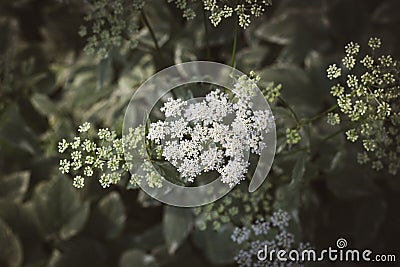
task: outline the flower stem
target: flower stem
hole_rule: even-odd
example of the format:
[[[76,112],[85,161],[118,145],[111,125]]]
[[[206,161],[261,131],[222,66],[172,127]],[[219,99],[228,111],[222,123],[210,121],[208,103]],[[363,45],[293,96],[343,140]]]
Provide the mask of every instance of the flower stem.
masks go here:
[[[278,96],[278,100],[284,105],[283,106],[287,108],[293,116],[296,121],[297,125],[297,127],[301,127],[301,125],[302,125],[300,120],[298,116],[292,107],[280,96]]]
[[[236,16],[235,30],[234,35],[234,41],[232,51],[231,62],[231,66],[234,68],[236,65],[236,52],[237,48],[238,34],[238,16]]]
[[[161,51],[156,38],[155,34],[147,17],[145,14],[145,13],[142,9],[141,13],[141,17],[144,24],[145,24],[149,31],[153,41],[156,49],[159,54],[161,55]]]
[[[303,125],[306,124],[313,122],[321,118],[327,114],[327,113],[331,112],[337,108],[338,106],[338,104],[335,105],[326,110],[321,113],[318,114],[311,118],[306,120],[302,123]]]
[[[203,19],[205,34],[206,45],[207,55],[207,56],[208,61],[211,57],[210,52],[209,35],[209,32],[207,22],[208,22],[205,10],[203,6]]]
[[[339,129],[331,134],[324,137],[318,142],[314,145],[317,147],[321,146],[322,145],[327,141],[333,138],[349,129],[349,125],[351,125],[351,123],[348,123],[343,127]],[[279,154],[278,156],[288,156],[304,151],[311,153],[311,146],[310,145],[293,150],[292,150],[286,153]]]

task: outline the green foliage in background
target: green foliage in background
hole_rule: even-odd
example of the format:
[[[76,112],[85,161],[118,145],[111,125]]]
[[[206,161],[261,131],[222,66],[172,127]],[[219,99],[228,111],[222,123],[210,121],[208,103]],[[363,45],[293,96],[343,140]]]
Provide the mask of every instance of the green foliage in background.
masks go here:
[[[234,232],[271,219],[274,213],[282,210],[291,215],[290,231],[296,238],[296,244],[307,242],[318,249],[333,246],[339,237],[345,237],[352,247],[367,248],[380,252],[396,253],[400,236],[398,204],[400,200],[399,159],[399,79],[400,39],[398,35],[400,2],[393,0],[378,1],[344,0],[205,1],[131,0],[106,1],[102,0],[34,0],[10,1],[2,0],[0,7],[0,266],[136,266],[236,266],[235,259],[242,248],[230,238]],[[124,112],[132,95],[141,83],[158,71],[168,66],[192,60],[210,60],[234,66],[245,73],[254,72],[261,77],[258,82],[274,113],[277,127],[277,154],[267,181],[253,195],[247,192],[248,182],[244,181],[225,197],[212,204],[193,209],[176,208],[161,204],[138,189],[124,169],[123,162],[118,161],[118,183],[111,177],[103,177],[100,169],[86,170],[84,187],[80,189],[82,182],[74,173],[59,170],[59,162],[65,158],[59,152],[59,141],[72,142],[80,125],[90,121],[92,129],[86,134],[95,146],[101,146],[100,136],[91,130],[109,129],[111,145],[120,138]],[[110,158],[119,153],[117,142]]]

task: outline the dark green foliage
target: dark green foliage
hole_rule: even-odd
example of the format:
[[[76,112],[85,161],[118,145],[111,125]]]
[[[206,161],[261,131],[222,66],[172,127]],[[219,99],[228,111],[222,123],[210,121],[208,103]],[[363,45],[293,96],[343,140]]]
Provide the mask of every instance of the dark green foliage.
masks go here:
[[[266,87],[269,83],[282,84],[281,97],[271,105],[276,118],[278,138],[276,159],[266,183],[271,183],[271,188],[265,193],[261,210],[246,214],[242,205],[237,218],[269,217],[271,210],[280,208],[298,215],[294,232],[318,248],[333,246],[339,237],[346,237],[352,247],[368,248],[385,253],[397,253],[400,236],[400,216],[398,209],[400,186],[399,177],[372,170],[356,163],[360,148],[347,141],[343,130],[327,124],[325,116],[318,116],[336,103],[330,92],[331,83],[326,76],[326,66],[335,63],[339,64],[345,53],[343,48],[350,41],[366,44],[372,35],[381,38],[384,45],[382,52],[400,60],[399,12],[400,2],[396,0],[375,1],[347,0],[276,0],[244,30],[239,27],[236,57],[232,57],[235,26],[235,18],[223,19],[216,29],[200,12],[193,20],[183,19],[181,10],[172,3],[160,0],[146,1],[144,10],[152,31],[140,17],[135,17],[134,40],[131,34],[117,40],[118,47],[111,41],[99,45],[109,50],[105,59],[84,54],[85,40],[78,36],[80,24],[91,28],[83,18],[90,11],[86,0],[37,0],[15,1],[1,0],[0,8],[0,266],[14,267],[53,266],[149,266],[233,266],[237,248],[230,238],[233,228],[244,223],[241,219],[218,218],[214,221],[229,221],[200,230],[198,216],[225,214],[226,199],[199,215],[193,210],[164,206],[136,188],[126,189],[127,180],[103,190],[96,177],[87,180],[83,190],[72,188],[72,176],[60,174],[58,168],[59,156],[56,145],[62,138],[71,139],[82,122],[88,121],[97,128],[108,127],[120,134],[125,109],[135,89],[158,70],[176,63],[192,60],[209,60],[230,64],[233,58],[238,69],[244,72],[254,71],[261,76],[260,86]],[[301,136],[301,140],[287,144],[286,129],[293,129]],[[201,6],[194,6],[194,12],[201,11]]]

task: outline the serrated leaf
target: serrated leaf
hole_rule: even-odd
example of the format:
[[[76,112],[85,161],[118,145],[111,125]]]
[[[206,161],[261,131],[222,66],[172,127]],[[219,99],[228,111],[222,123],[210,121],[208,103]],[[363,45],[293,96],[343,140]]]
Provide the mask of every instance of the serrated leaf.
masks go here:
[[[21,265],[23,258],[23,252],[21,244],[19,240],[15,235],[11,229],[4,221],[0,219],[0,266],[9,267],[17,267]]]
[[[12,200],[18,202],[22,201],[26,192],[28,188],[30,177],[30,172],[28,171],[21,171],[23,172],[18,172],[2,177],[0,177],[0,199],[5,200]]]
[[[67,239],[78,233],[83,227],[86,222],[89,212],[89,202],[82,202],[77,192],[73,187],[71,182],[64,177],[57,177],[48,182],[38,185],[35,189],[33,198],[34,208],[40,229],[45,236],[50,236],[55,235],[63,239]]]
[[[193,217],[191,209],[174,207],[170,206],[166,206],[164,210],[163,223],[163,230],[164,236],[169,252],[169,253],[173,254],[185,240],[191,231],[193,227]]]

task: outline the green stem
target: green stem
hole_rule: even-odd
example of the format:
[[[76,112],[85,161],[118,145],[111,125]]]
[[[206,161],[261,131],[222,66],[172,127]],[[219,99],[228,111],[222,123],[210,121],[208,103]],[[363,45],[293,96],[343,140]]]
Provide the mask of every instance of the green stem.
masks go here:
[[[149,31],[153,41],[156,49],[159,54],[161,55],[161,51],[157,40],[154,32],[148,19],[143,10],[141,12],[141,17],[144,24],[145,24]]]
[[[236,64],[236,58],[235,60],[237,47],[238,35],[238,16],[236,16],[235,30],[234,35],[234,41],[232,51],[231,62],[231,66],[234,68]]]
[[[207,52],[207,58],[209,61],[211,57],[210,52],[209,36],[209,32],[207,23],[208,21],[204,7],[203,8],[203,20],[205,32],[206,48]]]
[[[297,127],[300,127],[301,126],[301,122],[298,116],[292,107],[280,96],[278,96],[278,100],[283,104],[283,106],[287,108],[293,116],[296,121],[297,125]]]
[[[347,125],[343,127],[329,135],[323,138],[318,142],[316,144],[317,148],[318,147],[323,144],[327,141],[335,137],[339,134],[344,132],[349,129],[349,125],[353,123],[348,123]],[[292,150],[287,153],[283,154],[279,154],[278,156],[289,156],[295,154],[299,152],[306,151],[311,152],[311,146],[307,146],[294,150]]]
[[[318,114],[311,118],[306,120],[302,123],[303,125],[306,124],[313,122],[321,118],[327,114],[327,113],[331,112],[337,108],[338,106],[337,104],[333,106],[326,110],[321,113]]]

